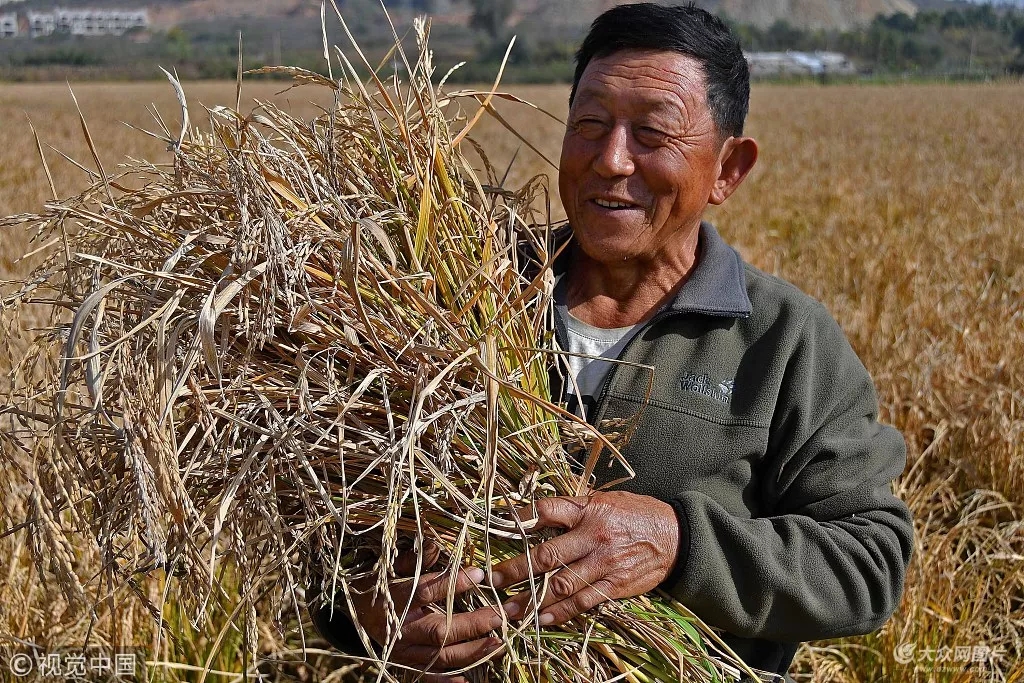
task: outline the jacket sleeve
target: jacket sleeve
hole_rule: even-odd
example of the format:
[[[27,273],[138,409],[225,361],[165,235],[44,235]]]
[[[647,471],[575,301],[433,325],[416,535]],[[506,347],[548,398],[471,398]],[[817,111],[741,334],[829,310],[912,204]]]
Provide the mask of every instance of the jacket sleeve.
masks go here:
[[[354,622],[348,612],[344,598],[328,601],[323,590],[323,579],[315,573],[309,580],[305,593],[307,610],[313,627],[316,633],[333,647],[343,653],[357,657],[367,657],[367,651],[360,638]]]
[[[908,507],[892,494],[892,483],[906,464],[905,443],[897,430],[877,423],[877,396],[869,376],[837,324],[824,308],[817,305],[810,313],[785,366],[769,434],[767,451],[760,468],[760,495],[771,516],[749,519],[735,517],[700,491],[682,493],[673,503],[680,521],[680,554],[675,570],[662,586],[707,622],[738,636],[795,642],[867,633],[880,627],[899,605],[913,542],[913,526]]]

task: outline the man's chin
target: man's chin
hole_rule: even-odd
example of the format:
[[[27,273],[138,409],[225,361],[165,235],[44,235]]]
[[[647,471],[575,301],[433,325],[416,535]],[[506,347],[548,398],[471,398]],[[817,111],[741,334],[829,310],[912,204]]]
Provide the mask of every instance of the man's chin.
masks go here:
[[[654,235],[654,230],[645,212],[633,210],[608,211],[603,209],[595,210],[590,206],[584,206],[569,216],[576,242],[590,259],[605,263],[618,262],[641,256]]]
[[[580,250],[585,258],[592,261],[605,264],[621,263],[640,256],[642,251],[642,244],[637,240],[624,239],[620,236],[612,236],[604,238],[594,238],[590,236],[581,237],[577,235],[577,241]]]

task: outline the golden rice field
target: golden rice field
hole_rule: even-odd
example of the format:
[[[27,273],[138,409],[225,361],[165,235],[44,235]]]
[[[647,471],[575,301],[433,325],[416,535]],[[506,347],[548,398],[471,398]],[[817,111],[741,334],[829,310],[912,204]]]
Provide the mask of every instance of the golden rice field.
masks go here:
[[[901,609],[881,631],[863,638],[809,644],[800,652],[798,680],[827,682],[1024,681],[1024,344],[1024,90],[1023,85],[871,87],[761,86],[754,91],[748,130],[761,142],[762,158],[747,184],[711,218],[750,262],[791,281],[823,301],[840,321],[877,383],[884,419],[901,429],[908,443],[908,464],[898,488],[917,516],[917,544]],[[46,571],[31,562],[32,537],[22,530],[0,537],[0,680],[7,680],[6,656],[31,642],[45,651],[82,644],[87,634],[103,642],[132,643],[145,652],[159,680],[201,680],[197,669],[212,668],[205,681],[239,680],[246,665],[239,651],[240,634],[228,630],[218,637],[233,602],[229,594],[211,623],[191,625],[185,614],[172,611],[168,619],[175,638],[157,643],[142,598],[159,602],[161,578],[141,579],[135,594],[105,595],[96,581],[96,605],[87,613],[70,609]],[[93,170],[72,99],[65,85],[0,85],[0,215],[38,210],[51,195],[27,121],[38,129],[59,195],[84,189],[89,175],[49,146]],[[159,143],[119,122],[153,129],[150,102],[170,121],[178,115],[173,92],[165,83],[80,85],[74,88],[108,174],[128,157],[161,160],[166,154]],[[308,662],[303,663],[297,615],[269,613],[261,625],[261,671],[279,680],[341,680],[349,676],[344,660],[332,658],[310,639]],[[514,186],[551,167],[498,126],[488,122],[476,135],[499,167],[514,159],[507,184]],[[558,123],[522,107],[503,105],[500,110],[547,157],[557,159],[561,135]],[[29,506],[19,471],[0,471],[0,533],[26,520]],[[24,276],[32,262],[29,235],[0,234],[0,280]],[[244,96],[283,102],[294,111],[316,114],[301,88],[276,96],[282,84],[247,84]],[[234,104],[234,83],[185,84],[196,117],[200,105]],[[19,330],[0,330],[0,370],[6,371],[24,350],[34,320],[26,316]],[[566,87],[519,87],[514,92],[560,116],[565,112]],[[84,581],[99,570],[97,557],[77,558]]]

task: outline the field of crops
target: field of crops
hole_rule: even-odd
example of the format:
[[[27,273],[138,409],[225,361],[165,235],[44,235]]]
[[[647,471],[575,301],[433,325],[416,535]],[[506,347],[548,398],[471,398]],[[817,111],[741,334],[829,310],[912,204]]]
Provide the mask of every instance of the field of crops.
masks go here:
[[[742,189],[710,218],[751,263],[789,280],[824,302],[838,319],[877,383],[884,420],[897,426],[908,440],[908,464],[898,488],[915,513],[918,537],[902,608],[882,630],[867,637],[807,645],[798,657],[802,679],[827,682],[1022,681],[1024,677],[1024,373],[1024,211],[1024,125],[1024,86],[1008,85],[871,87],[761,86],[754,92],[748,131],[762,143],[760,163]],[[156,579],[140,581],[136,595],[107,596],[100,582],[93,582],[97,603],[90,612],[69,609],[51,575],[42,581],[30,558],[31,536],[22,531],[0,537],[0,648],[30,641],[46,651],[81,644],[87,633],[103,642],[134,643],[151,659],[164,661],[158,672],[171,679],[198,680],[193,668],[208,665],[223,673],[243,670],[236,632],[216,638],[225,614],[194,633],[185,614],[172,611],[168,619],[180,637],[156,650],[143,597],[158,603],[162,584]],[[38,129],[59,195],[83,189],[95,165],[84,142],[74,103],[65,85],[0,86],[0,215],[38,210],[51,194],[28,122]],[[174,130],[178,107],[166,83],[77,86],[75,91],[107,173],[127,158],[166,159],[160,143],[119,123],[154,128],[146,106],[153,101]],[[475,135],[500,168],[511,162],[510,187],[553,169],[496,124],[487,123]],[[562,133],[557,123],[524,107],[505,104],[500,110],[546,156],[556,161]],[[301,659],[295,614],[267,615],[261,629],[264,655],[275,660]],[[26,519],[32,509],[20,471],[0,471],[0,533]],[[37,247],[26,234],[0,234],[0,280],[26,275],[33,259],[19,260]],[[264,82],[246,86],[246,97],[268,98],[311,116],[317,112],[301,88],[275,96],[283,86]],[[234,83],[185,85],[197,117],[201,105],[234,103]],[[515,93],[563,116],[567,87],[521,87]],[[24,332],[0,329],[0,371],[6,372],[25,350]],[[332,666],[328,657],[313,657],[309,664],[265,665],[299,681]],[[77,560],[84,579],[99,568],[96,558]],[[275,622],[292,632],[286,641],[275,632]],[[20,321],[23,331],[35,324],[30,315]]]

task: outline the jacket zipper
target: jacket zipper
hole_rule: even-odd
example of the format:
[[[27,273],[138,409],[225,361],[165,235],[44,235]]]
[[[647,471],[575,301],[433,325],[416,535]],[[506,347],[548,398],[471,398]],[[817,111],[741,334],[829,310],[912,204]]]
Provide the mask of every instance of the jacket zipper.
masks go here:
[[[613,362],[613,366],[609,371],[601,390],[598,400],[594,407],[593,421],[588,419],[589,423],[596,427],[599,421],[598,419],[604,408],[607,394],[610,386],[621,364]],[[618,357],[619,360],[622,360],[639,337],[657,322],[668,317],[682,313],[682,311],[661,311],[652,318],[639,330],[632,337],[623,348]]]

